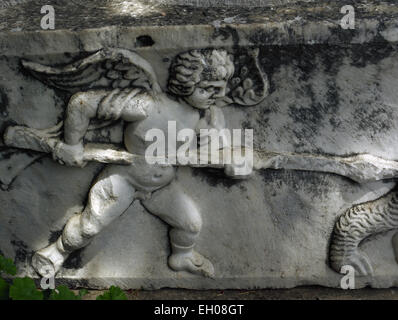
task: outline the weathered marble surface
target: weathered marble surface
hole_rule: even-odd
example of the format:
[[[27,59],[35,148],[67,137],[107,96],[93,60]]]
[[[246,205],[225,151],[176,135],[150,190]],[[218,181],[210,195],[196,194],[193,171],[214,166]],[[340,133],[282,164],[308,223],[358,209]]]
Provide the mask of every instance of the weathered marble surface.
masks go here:
[[[333,157],[366,153],[388,160],[398,160],[398,90],[398,55],[396,49],[398,38],[398,10],[393,1],[359,1],[357,5],[357,29],[342,31],[339,25],[341,1],[335,1],[326,7],[319,3],[293,4],[255,11],[241,8],[208,10],[183,8],[149,7],[143,17],[121,11],[121,6],[99,5],[82,6],[54,0],[57,15],[55,31],[39,31],[41,1],[30,1],[0,11],[0,133],[11,123],[40,129],[54,126],[62,117],[68,96],[38,81],[21,68],[20,58],[28,59],[50,65],[70,62],[106,46],[119,47],[136,51],[153,65],[161,85],[165,90],[171,59],[181,52],[195,48],[222,47],[232,51],[244,46],[259,46],[261,66],[269,77],[271,94],[257,106],[244,108],[233,106],[224,111],[228,128],[254,128],[254,149],[272,152],[291,152]],[[167,225],[151,215],[137,202],[117,220],[98,235],[89,246],[71,255],[58,275],[57,281],[89,287],[105,287],[113,283],[126,288],[182,287],[187,288],[238,288],[291,287],[299,285],[321,285],[338,287],[342,276],[329,267],[329,244],[336,220],[353,205],[377,199],[394,188],[395,180],[372,181],[360,184],[339,175],[317,172],[286,170],[259,170],[248,180],[231,180],[219,170],[196,168],[178,168],[177,181],[191,197],[199,203],[203,221],[203,228],[196,248],[214,263],[215,279],[170,271],[166,264],[169,253]],[[91,181],[104,165],[91,162],[85,169],[60,166],[48,157],[40,157],[0,193],[0,249],[3,254],[14,258],[25,273],[36,276],[29,263],[33,252],[56,240],[68,219],[84,207]],[[398,268],[392,245],[393,231],[375,237],[360,247],[369,255],[375,275],[357,278],[357,286],[388,287],[398,285]],[[86,140],[95,142],[122,143],[121,127],[90,132]],[[9,170],[0,164],[2,174]],[[115,14],[105,15],[112,7]]]

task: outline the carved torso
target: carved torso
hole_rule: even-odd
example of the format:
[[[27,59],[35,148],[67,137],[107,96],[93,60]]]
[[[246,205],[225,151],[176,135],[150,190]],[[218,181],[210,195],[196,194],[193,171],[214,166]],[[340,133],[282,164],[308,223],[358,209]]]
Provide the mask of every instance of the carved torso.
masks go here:
[[[155,128],[161,130],[165,135],[166,147],[169,132],[168,127],[170,121],[176,121],[176,131],[188,128],[195,130],[200,117],[198,111],[186,104],[174,100],[165,94],[161,94],[147,104],[147,111],[148,117],[140,121],[128,123],[124,133],[124,141],[126,149],[130,152],[135,154],[144,155],[147,147],[153,141],[145,141],[145,136],[148,130]]]

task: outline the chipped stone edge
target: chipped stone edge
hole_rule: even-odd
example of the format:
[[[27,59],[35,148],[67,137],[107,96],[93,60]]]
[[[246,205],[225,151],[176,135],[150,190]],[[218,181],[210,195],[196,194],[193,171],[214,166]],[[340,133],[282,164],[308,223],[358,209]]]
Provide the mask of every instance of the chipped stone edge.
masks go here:
[[[358,20],[356,30],[343,30],[340,26],[338,21],[288,21],[281,23],[226,24],[216,25],[195,25],[147,26],[128,27],[112,26],[90,29],[78,30],[4,31],[0,32],[0,55],[11,56],[53,54],[92,52],[105,47],[116,47],[137,50],[156,50],[191,49],[207,47],[255,46],[312,45],[318,44],[339,45],[374,43],[398,43],[398,22],[392,21],[383,22],[375,18]],[[154,41],[154,45],[149,47],[135,48],[135,38],[143,35],[150,36]],[[217,35],[217,31],[223,29],[228,35],[227,39]]]

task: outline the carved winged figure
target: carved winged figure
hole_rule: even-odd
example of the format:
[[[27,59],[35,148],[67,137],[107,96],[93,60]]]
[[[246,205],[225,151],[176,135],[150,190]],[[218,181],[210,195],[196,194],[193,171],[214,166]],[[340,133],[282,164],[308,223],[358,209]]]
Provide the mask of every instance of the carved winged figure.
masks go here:
[[[185,271],[209,277],[214,276],[214,268],[210,261],[193,249],[202,227],[202,219],[199,207],[174,180],[176,170],[172,165],[149,164],[145,161],[144,155],[149,142],[145,141],[145,134],[149,129],[158,128],[167,134],[168,121],[175,121],[178,129],[189,128],[195,130],[205,127],[220,129],[226,125],[221,107],[233,103],[246,106],[258,104],[268,93],[268,80],[258,65],[258,49],[251,50],[246,58],[247,63],[235,64],[232,55],[223,49],[212,49],[194,50],[180,54],[172,61],[168,83],[168,93],[163,92],[151,65],[137,53],[127,50],[110,48],[101,50],[83,59],[61,67],[51,67],[28,61],[22,61],[23,66],[34,76],[48,85],[71,93],[62,124],[46,130],[39,130],[21,127],[10,127],[5,133],[5,143],[12,146],[51,153],[54,159],[65,165],[83,167],[88,159],[84,136],[90,128],[107,125],[118,120],[124,120],[124,145],[127,153],[142,156],[127,164],[121,159],[114,161],[100,155],[94,160],[114,163],[106,165],[90,189],[87,204],[82,212],[71,217],[57,241],[35,253],[32,260],[33,268],[43,276],[56,273],[71,252],[84,247],[105,227],[127,210],[136,199],[149,211],[171,226],[170,235],[171,253],[168,260],[169,267],[176,271]],[[224,168],[227,175],[234,176],[234,165],[229,165]]]

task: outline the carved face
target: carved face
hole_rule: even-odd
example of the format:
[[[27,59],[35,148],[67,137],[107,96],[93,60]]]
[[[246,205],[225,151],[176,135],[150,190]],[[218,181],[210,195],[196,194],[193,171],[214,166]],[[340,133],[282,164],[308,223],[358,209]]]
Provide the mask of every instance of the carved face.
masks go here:
[[[187,102],[192,106],[198,109],[206,109],[215,104],[216,100],[225,96],[226,92],[227,85],[227,81],[223,80],[217,81],[203,81],[198,85],[190,96],[184,98],[186,102]]]

